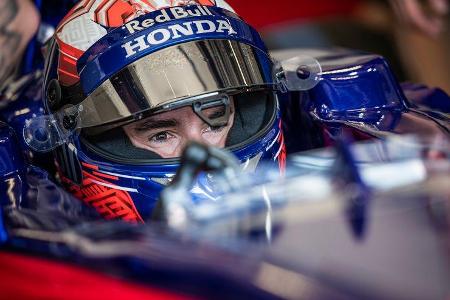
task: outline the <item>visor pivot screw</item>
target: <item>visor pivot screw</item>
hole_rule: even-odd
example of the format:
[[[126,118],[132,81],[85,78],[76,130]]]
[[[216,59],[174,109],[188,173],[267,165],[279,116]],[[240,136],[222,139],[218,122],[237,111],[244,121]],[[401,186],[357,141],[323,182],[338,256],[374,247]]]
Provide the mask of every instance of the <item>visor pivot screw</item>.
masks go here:
[[[280,71],[281,72],[277,72],[275,75],[276,78],[281,81],[282,80],[286,80],[286,76],[284,71]]]
[[[57,108],[60,103],[61,95],[61,88],[57,79],[54,79],[50,81],[50,82],[47,89],[47,96],[49,108],[53,110]]]
[[[310,77],[311,73],[308,69],[308,67],[304,65],[298,67],[296,71],[297,76],[301,79],[304,80],[308,79]]]
[[[40,142],[46,142],[49,138],[47,133],[45,129],[46,128],[40,127],[36,129],[34,133],[34,137]]]
[[[76,126],[76,116],[72,115],[67,115],[63,117],[63,125],[65,129],[69,130],[73,130]]]

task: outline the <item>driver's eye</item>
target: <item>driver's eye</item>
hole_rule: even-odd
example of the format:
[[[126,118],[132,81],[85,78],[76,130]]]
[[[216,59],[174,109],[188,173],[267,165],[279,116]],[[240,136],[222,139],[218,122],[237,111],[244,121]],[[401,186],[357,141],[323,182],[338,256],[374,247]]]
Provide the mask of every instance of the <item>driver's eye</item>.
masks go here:
[[[149,138],[150,141],[153,142],[161,143],[166,141],[170,138],[170,134],[166,132],[160,132],[154,135]]]

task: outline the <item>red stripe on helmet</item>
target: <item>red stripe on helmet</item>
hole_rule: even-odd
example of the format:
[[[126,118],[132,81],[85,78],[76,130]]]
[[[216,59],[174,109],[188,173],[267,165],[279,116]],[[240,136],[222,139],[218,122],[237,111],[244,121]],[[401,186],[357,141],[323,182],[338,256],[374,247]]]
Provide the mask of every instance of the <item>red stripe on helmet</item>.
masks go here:
[[[92,174],[105,178],[114,180],[118,180],[119,178],[116,176],[111,175],[98,172],[93,171]]]
[[[90,164],[83,162],[81,163],[82,165],[83,166],[90,169],[97,170],[99,169],[99,167],[95,165]]]

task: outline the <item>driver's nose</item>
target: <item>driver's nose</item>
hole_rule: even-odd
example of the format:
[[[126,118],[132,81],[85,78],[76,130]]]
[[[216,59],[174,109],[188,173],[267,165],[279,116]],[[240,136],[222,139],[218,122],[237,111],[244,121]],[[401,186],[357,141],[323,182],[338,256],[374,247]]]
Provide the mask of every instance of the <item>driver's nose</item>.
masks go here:
[[[202,124],[197,124],[197,121],[186,128],[185,134],[185,138],[186,142],[193,141],[207,144],[207,140],[206,142],[205,139],[202,134]]]

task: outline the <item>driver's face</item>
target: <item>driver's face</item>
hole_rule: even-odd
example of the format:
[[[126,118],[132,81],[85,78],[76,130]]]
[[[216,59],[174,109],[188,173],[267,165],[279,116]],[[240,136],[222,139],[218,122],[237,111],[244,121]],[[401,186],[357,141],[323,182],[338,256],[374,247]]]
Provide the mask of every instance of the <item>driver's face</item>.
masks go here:
[[[234,122],[234,107],[231,103],[231,113],[227,125],[222,127],[212,128],[197,116],[193,111],[191,107],[185,107],[152,116],[131,124],[124,126],[124,130],[134,146],[140,148],[152,151],[164,158],[172,158],[179,157],[189,141],[196,141],[204,144],[224,148],[228,134]],[[206,115],[211,118],[216,114],[223,114],[225,107],[217,107],[211,108],[205,111]]]

